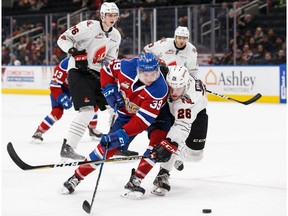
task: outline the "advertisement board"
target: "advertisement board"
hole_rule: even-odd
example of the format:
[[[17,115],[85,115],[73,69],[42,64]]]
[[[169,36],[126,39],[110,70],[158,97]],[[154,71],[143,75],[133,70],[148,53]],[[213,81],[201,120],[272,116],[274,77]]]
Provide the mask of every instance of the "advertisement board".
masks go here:
[[[206,86],[210,91],[236,98],[239,100],[247,100],[258,93],[262,94],[262,98],[257,102],[272,103],[286,103],[287,93],[287,80],[286,65],[282,65],[278,66],[199,66],[200,77],[206,85]],[[2,93],[43,94],[49,94],[49,85],[51,77],[53,73],[53,66],[7,66],[2,68]],[[208,99],[214,101],[221,101],[226,100],[212,94],[208,94]]]

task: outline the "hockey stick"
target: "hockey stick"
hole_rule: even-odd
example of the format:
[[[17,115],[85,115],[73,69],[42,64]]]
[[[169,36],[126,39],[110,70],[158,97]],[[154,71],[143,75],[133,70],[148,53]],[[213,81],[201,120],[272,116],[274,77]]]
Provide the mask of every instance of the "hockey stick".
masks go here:
[[[91,205],[86,199],[83,203],[82,206],[83,210],[89,214],[91,212],[94,201],[98,187],[98,186],[102,172],[104,164],[103,162],[100,166],[99,172],[96,183],[93,194],[91,202]],[[115,121],[117,108],[117,104],[115,104],[114,111],[111,122],[110,129],[109,133],[110,132]],[[103,155],[103,159],[101,160],[105,160],[107,152],[108,149],[106,147]]]
[[[149,158],[152,156],[148,155],[142,155],[132,156],[113,158],[103,160],[81,161],[77,161],[62,163],[56,164],[36,165],[37,166],[30,165],[26,163],[19,157],[14,148],[11,142],[10,141],[7,145],[7,150],[9,155],[16,165],[23,170],[33,170],[46,169],[59,168],[75,166],[87,164],[93,164],[97,165],[98,164],[102,164],[112,162],[118,162],[125,161],[136,160],[144,158]]]
[[[236,102],[246,105],[248,105],[255,102],[263,96],[259,93],[254,96],[248,100],[246,101],[240,101],[236,99],[232,98],[229,97],[218,93],[213,92],[207,89],[206,88],[206,92],[210,93],[222,98]]]

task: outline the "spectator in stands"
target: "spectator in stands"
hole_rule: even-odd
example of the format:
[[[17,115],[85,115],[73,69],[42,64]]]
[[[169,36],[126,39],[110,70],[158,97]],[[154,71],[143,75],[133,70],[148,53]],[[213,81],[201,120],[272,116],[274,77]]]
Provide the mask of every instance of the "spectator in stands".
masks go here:
[[[255,32],[254,37],[256,44],[261,44],[263,41],[264,34],[262,28],[261,27],[257,27]]]
[[[31,56],[27,54],[27,55],[24,56],[24,60],[23,65],[33,65],[32,61],[30,57]],[[36,64],[36,63],[35,62],[35,64]]]
[[[2,65],[8,65],[10,61],[10,55],[9,57],[10,52],[7,46],[3,44],[2,45],[2,57],[1,55],[2,59]]]
[[[281,37],[279,36],[277,36],[275,41],[275,45],[276,49],[277,50],[281,49],[283,45],[283,41]]]
[[[249,30],[250,31],[254,31],[254,30],[256,26],[255,21],[250,13],[244,15],[243,20],[241,17],[238,23],[238,26],[241,32],[244,33],[244,32]]]
[[[221,8],[219,12],[218,12],[216,16],[219,21],[221,25],[221,30],[224,30],[226,32],[227,19],[227,15],[229,10],[228,5],[226,1],[225,1],[221,3]]]
[[[210,8],[208,8],[205,4],[201,4],[200,7],[199,12],[198,10],[199,19],[198,17],[199,22],[199,26],[200,26],[206,22],[210,20]]]
[[[286,55],[284,50],[282,49],[280,49],[276,54],[276,55],[273,62],[275,63],[273,64],[278,64],[278,65],[282,64],[286,64]]]
[[[223,56],[223,57],[220,58],[219,61],[221,65],[227,65],[230,61],[231,63],[231,60],[233,56],[233,52],[230,50],[229,50],[225,52]]]
[[[271,53],[269,52],[265,52],[264,57],[265,58],[260,60],[260,64],[266,65],[270,65],[274,64],[273,60],[272,59]]]
[[[252,52],[253,53],[257,51],[257,43],[256,45],[254,37],[250,37],[248,42],[249,46],[249,47]]]
[[[186,26],[187,28],[188,24],[188,17],[187,16],[183,16],[179,18],[178,21],[178,26]]]
[[[20,59],[17,59],[17,56],[15,54],[11,53],[10,54],[10,60],[8,65],[14,66],[16,62],[17,65],[18,61],[20,62],[20,64],[22,63],[18,60]]]
[[[246,62],[247,63],[253,55],[253,53],[250,48],[248,44],[245,44],[242,51],[242,56],[243,58]]]
[[[276,49],[275,44],[270,42],[267,35],[264,35],[262,40],[262,44],[265,51],[274,52],[276,52]]]
[[[249,63],[254,64],[259,64],[261,61],[262,60],[264,59],[264,49],[262,44],[259,44],[257,47],[257,51],[254,53],[253,54],[251,58],[250,59]]]
[[[150,31],[151,33],[150,22],[150,17],[149,12],[145,11],[146,10],[142,7],[140,7],[141,15],[141,25],[142,41],[142,47],[146,46],[145,45],[150,43],[151,42]]]
[[[276,40],[276,36],[274,32],[274,29],[273,28],[269,28],[267,33],[268,39],[272,44],[274,44]]]
[[[236,65],[245,65],[249,62],[244,58],[243,59],[242,52],[240,49],[237,49],[236,54]],[[233,65],[234,64],[234,60],[232,57],[228,63],[229,65]]]

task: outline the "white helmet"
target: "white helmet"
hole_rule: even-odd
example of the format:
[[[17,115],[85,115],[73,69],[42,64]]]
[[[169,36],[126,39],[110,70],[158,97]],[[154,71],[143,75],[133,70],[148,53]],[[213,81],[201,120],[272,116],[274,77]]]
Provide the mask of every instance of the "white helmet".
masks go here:
[[[189,83],[190,76],[189,73],[188,69],[184,66],[169,66],[169,71],[166,78],[168,85],[172,88],[179,88],[187,86]]]
[[[106,13],[115,13],[119,15],[119,9],[115,3],[111,2],[106,2],[102,4],[100,10],[100,16],[103,17],[104,17]]]
[[[179,26],[178,26],[175,31],[174,36],[174,38],[177,36],[187,37],[189,41],[189,31],[187,27]]]

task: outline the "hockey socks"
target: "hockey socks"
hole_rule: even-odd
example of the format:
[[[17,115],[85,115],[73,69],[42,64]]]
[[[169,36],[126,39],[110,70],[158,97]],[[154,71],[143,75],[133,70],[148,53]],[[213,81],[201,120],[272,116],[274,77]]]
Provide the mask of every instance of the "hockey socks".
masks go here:
[[[135,173],[137,177],[144,179],[147,174],[148,174],[155,164],[155,159],[151,158],[145,158],[141,159],[136,171],[136,173]],[[150,134],[150,141],[149,146],[144,155],[147,155],[151,153],[151,151],[155,145],[159,144],[166,136],[168,132],[163,130],[158,129],[154,129]]]
[[[92,106],[88,106],[86,107],[82,107],[79,112],[78,112],[76,117],[72,122],[70,126],[70,127],[67,138],[67,144],[68,144],[74,149],[76,149],[78,144],[83,136],[86,130],[88,124],[93,117],[94,115],[94,109]]]
[[[47,115],[38,127],[38,129],[36,129],[42,133],[44,133],[52,127],[56,121],[57,121],[62,117],[63,113],[63,109],[64,108],[56,106],[58,107],[54,107],[49,115]]]
[[[75,175],[81,180],[95,170],[99,164],[98,165],[90,164],[86,164],[78,167],[75,171]],[[85,159],[85,161],[96,160],[102,160],[103,158],[104,152],[104,148],[99,144],[98,144],[94,151],[93,151],[89,154],[88,158]],[[106,159],[108,159],[114,155],[120,150],[117,149],[111,149],[113,150],[108,150],[106,155]]]

